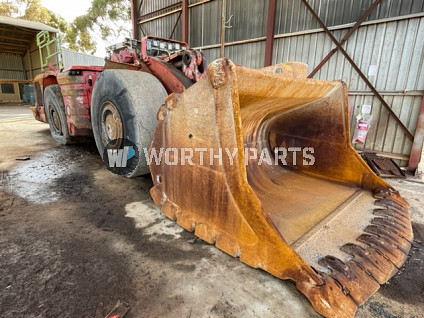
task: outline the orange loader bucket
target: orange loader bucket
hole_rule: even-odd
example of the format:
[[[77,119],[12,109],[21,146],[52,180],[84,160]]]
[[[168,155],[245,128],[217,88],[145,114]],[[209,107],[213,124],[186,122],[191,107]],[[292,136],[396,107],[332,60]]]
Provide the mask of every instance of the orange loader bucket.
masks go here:
[[[150,168],[154,184],[151,195],[164,214],[189,231],[250,266],[262,269],[281,279],[290,279],[296,282],[297,288],[309,299],[316,311],[327,317],[353,317],[358,306],[364,303],[379,287],[393,276],[406,260],[413,238],[407,202],[383,180],[375,175],[352,147],[350,143],[346,84],[339,82],[331,82],[302,78],[306,69],[300,64],[284,64],[261,70],[255,70],[235,65],[227,59],[219,59],[209,65],[209,75],[182,93],[170,95],[158,113],[158,124],[150,150]]]

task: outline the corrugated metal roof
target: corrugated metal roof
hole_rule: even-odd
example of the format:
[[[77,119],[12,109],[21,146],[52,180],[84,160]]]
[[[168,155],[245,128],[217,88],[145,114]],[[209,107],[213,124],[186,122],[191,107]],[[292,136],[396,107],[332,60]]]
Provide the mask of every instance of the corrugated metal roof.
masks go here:
[[[43,30],[51,32],[57,33],[60,31],[59,30],[39,22],[30,21],[22,19],[13,18],[4,16],[0,16],[0,24],[4,24],[11,25],[15,26],[39,31]]]
[[[59,31],[42,23],[13,18],[2,16],[0,16],[0,53],[6,53],[24,56],[35,40],[36,35],[39,31],[43,30],[54,33]]]
[[[62,52],[63,60],[63,64],[65,68],[69,67],[73,65],[95,66],[104,66],[105,62],[104,58],[94,56],[82,53],[69,50],[63,48]]]

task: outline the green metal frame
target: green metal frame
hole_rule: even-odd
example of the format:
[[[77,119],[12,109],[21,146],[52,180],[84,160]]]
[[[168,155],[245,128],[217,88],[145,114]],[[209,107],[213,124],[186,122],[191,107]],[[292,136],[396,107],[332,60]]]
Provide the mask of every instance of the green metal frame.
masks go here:
[[[53,57],[58,56],[58,61],[59,69],[63,69],[62,47],[61,46],[61,38],[60,34],[51,38],[49,31],[42,31],[37,34],[36,38],[36,42],[39,49],[41,68],[43,69],[48,66],[49,60]],[[52,44],[56,44],[56,52],[51,53],[50,47]],[[44,47],[46,50],[47,55],[43,59],[43,51]]]

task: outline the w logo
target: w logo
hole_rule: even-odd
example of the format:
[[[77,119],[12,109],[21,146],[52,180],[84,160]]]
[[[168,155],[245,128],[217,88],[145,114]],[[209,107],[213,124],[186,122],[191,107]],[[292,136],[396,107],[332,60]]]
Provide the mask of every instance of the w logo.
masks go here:
[[[123,168],[127,167],[127,164],[128,160],[135,156],[135,151],[133,146],[126,146],[122,149],[107,149],[108,161],[110,169],[111,168],[115,167],[119,168]]]
[[[125,176],[130,175],[133,171],[139,164],[140,156],[136,145],[131,141],[127,139],[122,138],[111,141],[104,149],[103,156],[103,160],[107,168],[111,171],[116,174]]]

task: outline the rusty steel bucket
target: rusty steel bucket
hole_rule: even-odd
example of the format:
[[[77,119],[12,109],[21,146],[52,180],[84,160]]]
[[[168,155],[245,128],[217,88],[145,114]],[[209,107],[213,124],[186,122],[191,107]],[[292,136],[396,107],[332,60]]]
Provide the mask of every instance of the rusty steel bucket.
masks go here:
[[[255,70],[235,65],[227,59],[219,59],[209,65],[209,78],[205,78],[182,93],[170,95],[158,112],[158,124],[150,150],[150,156],[157,155],[159,159],[151,162],[150,168],[154,184],[151,193],[155,203],[160,206],[164,214],[195,235],[255,268],[260,268],[279,278],[293,280],[300,291],[309,299],[316,311],[327,317],[353,317],[358,306],[366,301],[379,287],[393,276],[406,260],[413,238],[407,203],[389,184],[374,174],[353,148],[350,143],[346,85],[341,82],[331,82],[302,78],[306,72],[306,67],[295,62],[260,70]]]

